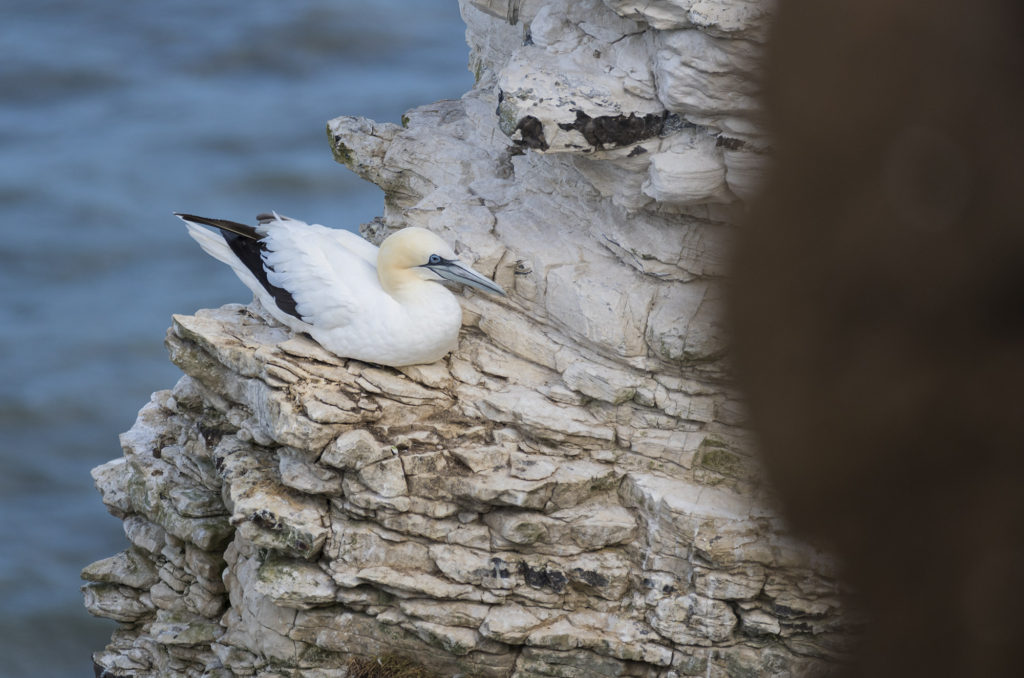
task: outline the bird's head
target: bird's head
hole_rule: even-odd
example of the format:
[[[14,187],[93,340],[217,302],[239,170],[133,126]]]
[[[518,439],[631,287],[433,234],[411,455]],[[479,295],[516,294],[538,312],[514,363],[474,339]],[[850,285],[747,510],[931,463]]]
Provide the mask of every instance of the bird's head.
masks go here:
[[[384,290],[393,295],[398,294],[411,283],[415,285],[419,281],[439,281],[446,280],[469,286],[489,293],[506,296],[504,290],[494,282],[459,262],[453,250],[437,235],[425,229],[417,227],[407,227],[388,236],[381,245],[378,256],[378,275]]]

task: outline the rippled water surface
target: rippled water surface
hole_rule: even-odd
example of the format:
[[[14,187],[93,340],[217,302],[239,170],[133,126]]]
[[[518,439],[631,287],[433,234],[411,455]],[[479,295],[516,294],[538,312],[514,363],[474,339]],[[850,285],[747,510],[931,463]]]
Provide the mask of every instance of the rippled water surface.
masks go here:
[[[251,298],[227,268],[202,253],[170,212],[177,210],[243,220],[270,209],[311,221],[352,228],[382,212],[382,193],[332,161],[323,126],[329,118],[348,113],[396,123],[406,108],[458,96],[472,85],[456,0],[301,1],[150,0],[146,2],[5,0],[0,29],[0,676],[92,676],[90,652],[102,646],[115,625],[89,617],[82,607],[77,573],[85,565],[127,546],[119,521],[105,513],[88,470],[120,454],[117,438],[153,390],[170,387],[179,376],[161,344],[171,314]]]

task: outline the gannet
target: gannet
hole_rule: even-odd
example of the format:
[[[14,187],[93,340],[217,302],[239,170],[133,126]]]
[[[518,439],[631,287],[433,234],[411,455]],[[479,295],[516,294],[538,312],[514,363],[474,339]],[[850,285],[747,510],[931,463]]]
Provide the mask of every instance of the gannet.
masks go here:
[[[420,227],[407,227],[388,236],[379,248],[355,234],[274,214],[259,214],[257,228],[230,221],[176,213],[185,223],[192,238],[211,256],[229,265],[273,317],[296,332],[305,332],[325,348],[338,356],[395,367],[435,362],[455,348],[463,314],[456,297],[439,282],[448,280],[505,297],[503,288],[458,261],[454,251],[437,235]]]

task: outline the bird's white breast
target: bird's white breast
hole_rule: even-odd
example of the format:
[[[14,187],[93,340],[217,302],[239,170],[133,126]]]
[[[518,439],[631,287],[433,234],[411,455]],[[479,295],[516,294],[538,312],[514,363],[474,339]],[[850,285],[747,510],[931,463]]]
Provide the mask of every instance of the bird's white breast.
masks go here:
[[[435,362],[455,348],[462,319],[461,307],[452,293],[439,284],[425,283],[414,298],[397,301],[384,293],[373,313],[361,315],[345,326],[333,328],[307,327],[306,331],[327,349],[338,354],[370,362],[398,366]]]

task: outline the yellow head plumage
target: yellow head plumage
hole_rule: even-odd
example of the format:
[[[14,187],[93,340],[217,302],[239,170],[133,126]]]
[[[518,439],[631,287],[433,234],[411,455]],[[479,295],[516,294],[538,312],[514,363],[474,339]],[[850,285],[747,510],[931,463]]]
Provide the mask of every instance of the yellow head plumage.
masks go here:
[[[395,297],[407,295],[414,292],[417,286],[429,282],[439,282],[443,279],[474,287],[490,293],[505,295],[504,291],[492,281],[460,263],[451,247],[437,235],[421,227],[407,227],[387,237],[380,247],[377,262],[378,277],[384,290]]]

